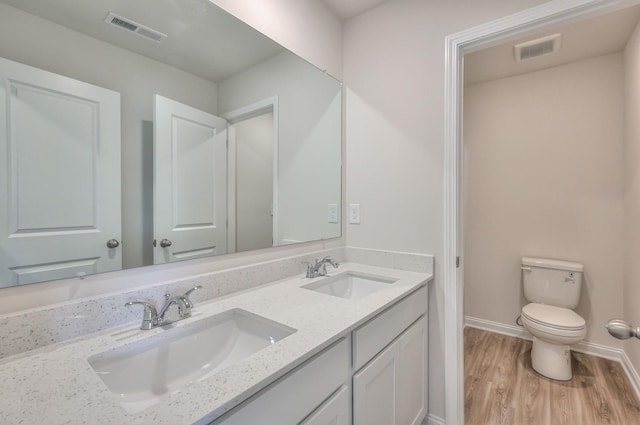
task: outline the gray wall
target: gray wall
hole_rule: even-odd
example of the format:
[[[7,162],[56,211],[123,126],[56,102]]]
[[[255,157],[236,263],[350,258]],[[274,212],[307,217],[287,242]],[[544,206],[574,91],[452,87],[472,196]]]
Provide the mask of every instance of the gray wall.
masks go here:
[[[338,83],[293,54],[285,52],[219,83],[218,110],[223,114],[278,95],[279,112],[278,133],[278,167],[277,171],[278,190],[277,207],[278,234],[274,235],[277,245],[291,241],[305,241],[336,237],[340,236],[340,224],[328,222],[328,204],[340,204],[341,194],[341,163],[340,88]]]
[[[344,81],[346,88],[346,179],[347,203],[360,203],[362,224],[346,226],[347,245],[434,254],[436,261],[434,286],[432,291],[429,318],[429,412],[439,418],[444,417],[444,294],[441,261],[444,251],[444,94],[445,40],[446,36],[543,3],[539,0],[484,0],[480,2],[440,0],[397,0],[385,2],[378,7],[346,22],[344,28]]]

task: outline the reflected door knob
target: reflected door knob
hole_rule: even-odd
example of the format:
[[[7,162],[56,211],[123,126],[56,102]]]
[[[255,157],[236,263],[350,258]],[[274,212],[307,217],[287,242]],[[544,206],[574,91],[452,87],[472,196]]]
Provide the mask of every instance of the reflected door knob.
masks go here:
[[[162,248],[166,248],[171,246],[173,242],[165,238],[160,241],[160,245]]]
[[[119,245],[120,244],[118,240],[114,239],[109,239],[106,244],[108,248],[117,248]]]

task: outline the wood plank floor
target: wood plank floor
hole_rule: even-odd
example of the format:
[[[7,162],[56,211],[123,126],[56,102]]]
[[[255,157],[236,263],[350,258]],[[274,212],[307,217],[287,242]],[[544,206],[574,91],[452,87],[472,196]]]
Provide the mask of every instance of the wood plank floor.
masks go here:
[[[640,404],[620,364],[616,362],[579,353],[572,353],[573,380],[569,381],[554,381],[538,374],[532,369],[530,354],[532,342],[468,327],[464,330],[465,356],[465,425],[597,425],[640,425]]]

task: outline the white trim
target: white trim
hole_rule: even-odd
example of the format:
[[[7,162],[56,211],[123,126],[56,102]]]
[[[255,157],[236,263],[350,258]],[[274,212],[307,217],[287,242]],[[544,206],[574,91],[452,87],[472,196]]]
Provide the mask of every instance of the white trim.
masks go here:
[[[273,108],[273,106],[278,104],[278,96],[273,96],[268,98],[260,100],[243,107],[222,114],[221,116],[229,121],[229,122],[234,123],[261,115]]]
[[[291,239],[284,238],[279,241],[278,245],[282,245],[297,244],[303,242],[303,241],[292,239]]]
[[[604,14],[640,3],[640,0],[554,0],[516,14],[448,36],[445,40],[445,107],[444,134],[445,138],[444,213],[444,247],[443,270],[444,300],[445,416],[450,424],[464,424],[463,325],[464,321],[463,286],[463,271],[464,259],[460,269],[455,269],[456,257],[462,253],[462,228],[460,223],[462,170],[461,164],[462,140],[462,92],[463,54],[489,47],[514,38],[524,33],[549,29],[554,26]]]
[[[235,207],[236,193],[235,195],[236,173],[235,159],[236,151],[235,124],[242,121],[259,116],[268,112],[272,112],[273,116],[273,124],[272,128],[273,134],[273,178],[272,223],[273,227],[272,232],[272,246],[280,246],[278,230],[279,228],[278,222],[279,188],[279,160],[279,100],[278,96],[273,96],[220,115],[228,121],[228,139],[229,143],[228,152],[228,182],[233,182],[233,191],[228,197],[228,207],[229,229],[233,228],[233,242],[228,241],[228,245],[232,245],[234,250],[228,252],[235,252],[235,238],[236,232]]]
[[[637,396],[640,400],[640,376],[635,369],[623,349],[607,346],[586,341],[582,341],[571,346],[572,350],[578,352],[615,361],[621,363],[622,367],[628,378]],[[468,316],[465,316],[465,328],[466,326],[513,337],[531,341],[533,337],[528,331],[521,327]]]
[[[640,399],[640,376],[628,357],[626,353],[622,349],[621,360],[622,366],[628,377],[635,391],[638,398]]]
[[[232,253],[236,252],[236,233],[237,229],[236,220],[236,197],[237,193],[236,180],[237,148],[236,137],[236,126],[228,123],[227,128],[227,216],[227,253]]]
[[[427,415],[426,420],[422,423],[429,425],[446,425],[446,423],[444,419],[440,417],[431,414]]]
[[[532,335],[525,329],[518,326],[471,317],[465,315],[465,327],[467,326],[512,337],[532,341]],[[622,349],[584,341],[582,341],[571,346],[571,349],[578,352],[621,362]]]
[[[470,327],[479,329],[500,334],[518,338],[528,340],[532,340],[531,334],[523,328],[518,326],[505,324],[469,316],[465,316],[465,327]]]

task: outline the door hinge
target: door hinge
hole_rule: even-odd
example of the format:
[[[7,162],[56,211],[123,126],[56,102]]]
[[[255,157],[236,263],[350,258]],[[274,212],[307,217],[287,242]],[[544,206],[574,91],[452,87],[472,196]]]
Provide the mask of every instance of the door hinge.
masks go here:
[[[456,258],[456,268],[459,268],[460,264],[460,258],[458,255]]]

